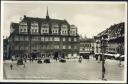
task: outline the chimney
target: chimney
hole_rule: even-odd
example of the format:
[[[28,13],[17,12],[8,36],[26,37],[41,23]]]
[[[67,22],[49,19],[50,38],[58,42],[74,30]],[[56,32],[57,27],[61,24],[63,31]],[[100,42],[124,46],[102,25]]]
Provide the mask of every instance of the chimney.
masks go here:
[[[26,18],[26,15],[24,15],[24,18]]]

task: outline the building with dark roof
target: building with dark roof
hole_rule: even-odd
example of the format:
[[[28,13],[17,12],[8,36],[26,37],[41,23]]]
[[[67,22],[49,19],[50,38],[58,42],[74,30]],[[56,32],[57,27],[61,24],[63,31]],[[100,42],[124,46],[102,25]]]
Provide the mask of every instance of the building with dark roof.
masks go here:
[[[88,38],[80,38],[80,51],[79,52],[80,56],[83,56],[83,58],[88,55],[91,55],[92,54],[93,56],[94,52],[94,39]]]
[[[75,25],[71,25],[65,20],[53,19],[49,17],[48,10],[47,11],[46,18],[29,17],[25,15],[24,16],[22,20],[18,23],[11,23],[10,28],[10,35],[9,37],[10,53],[11,51],[10,56],[16,55],[14,56],[19,57],[25,57],[30,58],[33,56],[39,56],[43,57],[47,56],[56,57],[66,57],[77,56],[79,52],[79,36],[77,32],[77,28]]]
[[[101,53],[101,44],[100,46],[101,42],[101,38],[102,36],[106,36],[107,38],[107,45],[106,52],[109,53],[115,53],[124,54],[124,31],[125,25],[124,27],[125,23],[123,22],[120,23],[112,25],[108,28],[100,33],[96,36],[95,36],[94,40],[95,38],[95,45],[98,47],[95,47],[96,54],[97,53]]]

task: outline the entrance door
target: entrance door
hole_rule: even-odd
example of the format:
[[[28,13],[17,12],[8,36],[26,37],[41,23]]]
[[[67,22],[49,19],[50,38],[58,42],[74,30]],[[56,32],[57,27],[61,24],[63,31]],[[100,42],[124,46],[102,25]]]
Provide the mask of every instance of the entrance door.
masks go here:
[[[59,53],[57,52],[55,52],[54,55],[54,59],[58,58],[59,56],[58,57]]]

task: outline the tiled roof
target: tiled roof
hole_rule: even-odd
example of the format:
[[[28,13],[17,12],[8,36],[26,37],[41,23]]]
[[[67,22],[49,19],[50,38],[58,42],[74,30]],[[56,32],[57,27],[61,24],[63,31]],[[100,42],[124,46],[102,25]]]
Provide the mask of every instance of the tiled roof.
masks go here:
[[[65,24],[69,25],[69,24],[66,20],[54,19],[50,19],[52,18],[48,19],[44,18],[32,17],[26,17],[26,15],[22,21],[26,21],[35,22],[39,22],[37,23],[42,22],[55,23],[59,24],[57,25]]]
[[[113,35],[117,32],[118,32],[119,28],[121,30],[119,31],[120,33],[124,33],[124,22],[121,23],[112,25],[110,28],[108,28],[97,35],[100,36],[107,34]]]

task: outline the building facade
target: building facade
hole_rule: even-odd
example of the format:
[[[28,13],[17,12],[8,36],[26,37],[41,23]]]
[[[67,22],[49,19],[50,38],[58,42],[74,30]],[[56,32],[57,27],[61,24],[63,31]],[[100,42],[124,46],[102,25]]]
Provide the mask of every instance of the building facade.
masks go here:
[[[52,19],[49,16],[48,11],[47,9],[47,13],[46,18],[43,18],[27,17],[25,14],[24,17],[19,23],[11,23],[10,30],[10,35],[9,39],[10,49],[11,53],[10,56],[14,55],[17,56],[21,56],[21,57],[25,56],[29,58],[30,58],[32,53],[35,53],[36,56],[43,56],[60,57],[66,57],[77,56],[79,53],[79,36],[77,32],[77,27],[74,25],[70,25],[66,20]]]
[[[111,26],[107,29],[100,33],[96,36],[94,37],[95,41],[95,44],[94,49],[95,53],[101,53],[101,37],[103,36],[107,36],[107,40],[106,38],[107,42],[106,53],[118,54],[116,53],[120,54],[124,54],[124,30],[125,26],[124,28],[124,22],[117,24],[115,24]]]
[[[93,54],[94,52],[94,40],[89,38],[83,39],[80,38],[80,52],[78,52],[82,55],[83,54]]]

